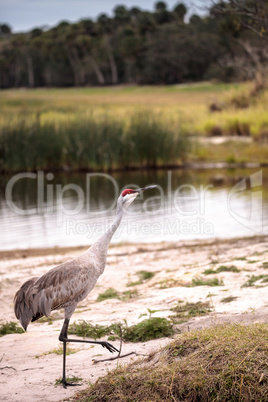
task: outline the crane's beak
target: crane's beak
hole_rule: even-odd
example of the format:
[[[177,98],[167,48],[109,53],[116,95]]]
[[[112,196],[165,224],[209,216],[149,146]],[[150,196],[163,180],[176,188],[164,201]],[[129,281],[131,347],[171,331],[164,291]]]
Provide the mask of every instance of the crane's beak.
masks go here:
[[[135,192],[139,193],[137,194],[139,195],[145,191],[146,190],[152,189],[157,187],[157,185],[153,185],[149,186],[135,190]]]

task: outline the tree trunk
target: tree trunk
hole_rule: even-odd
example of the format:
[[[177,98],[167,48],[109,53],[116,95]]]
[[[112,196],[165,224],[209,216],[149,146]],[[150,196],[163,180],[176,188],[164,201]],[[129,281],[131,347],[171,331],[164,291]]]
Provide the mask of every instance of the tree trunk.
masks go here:
[[[252,61],[255,67],[255,74],[254,81],[255,87],[253,91],[252,90],[252,95],[257,95],[260,91],[264,89],[266,85],[266,71],[265,66],[261,61],[257,51],[247,42],[242,41],[238,40],[238,42],[243,48]]]
[[[104,85],[105,83],[105,79],[103,74],[98,64],[91,54],[89,53],[85,47],[83,47],[83,52],[86,58],[93,69],[96,75],[98,82],[100,85]]]
[[[44,78],[46,88],[48,86],[49,88],[52,84],[52,76],[51,69],[46,64],[44,71]]]
[[[106,36],[105,40],[107,51],[108,56],[110,65],[112,80],[112,84],[114,84],[114,85],[118,83],[118,75],[117,66],[115,60],[110,43],[108,38]]]
[[[19,87],[19,86],[21,79],[21,65],[19,61],[20,60],[16,60],[15,67],[15,76],[14,87]]]
[[[34,75],[33,64],[31,56],[28,54],[26,58],[28,73],[28,83],[30,88],[33,88],[34,86]]]
[[[76,86],[80,86],[83,80],[82,73],[81,75],[82,70],[80,60],[77,53],[77,50],[73,48],[68,48],[70,47],[66,46],[65,47],[69,61],[73,71],[74,75],[74,85]]]

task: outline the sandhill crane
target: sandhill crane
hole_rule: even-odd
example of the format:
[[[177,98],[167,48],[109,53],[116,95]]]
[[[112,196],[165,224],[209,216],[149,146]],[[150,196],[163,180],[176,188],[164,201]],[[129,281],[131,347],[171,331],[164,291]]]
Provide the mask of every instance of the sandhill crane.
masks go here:
[[[103,272],[105,268],[108,247],[112,237],[119,225],[123,216],[124,210],[127,207],[134,201],[136,197],[144,191],[156,187],[156,185],[138,189],[125,189],[120,195],[117,201],[116,215],[111,225],[105,233],[85,252],[81,255],[50,270],[39,278],[35,277],[25,282],[17,292],[14,298],[14,311],[22,326],[26,331],[29,323],[37,320],[43,316],[49,316],[51,311],[63,308],[65,313],[65,319],[58,339],[63,343],[63,374],[62,383],[65,389],[67,385],[75,385],[66,381],[66,342],[82,342],[98,344],[112,352],[118,351],[114,346],[107,342],[103,342],[85,340],[69,339],[67,335],[68,327],[70,319],[76,308],[77,304],[85,298],[94,287],[99,277]]]

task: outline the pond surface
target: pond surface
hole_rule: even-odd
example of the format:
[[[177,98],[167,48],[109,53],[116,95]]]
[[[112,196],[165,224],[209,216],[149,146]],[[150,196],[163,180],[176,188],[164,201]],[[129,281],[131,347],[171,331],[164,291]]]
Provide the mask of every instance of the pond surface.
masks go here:
[[[149,191],[135,201],[127,211],[119,228],[112,239],[112,243],[125,242],[150,242],[177,241],[191,239],[226,238],[266,234],[268,227],[268,169],[249,169],[187,170],[127,172],[109,174],[63,173],[28,173],[11,176],[2,176],[0,180],[0,210],[1,250],[61,246],[90,245],[105,231],[112,222],[115,212],[116,200],[124,187],[141,187],[151,184],[158,184],[157,188]]]

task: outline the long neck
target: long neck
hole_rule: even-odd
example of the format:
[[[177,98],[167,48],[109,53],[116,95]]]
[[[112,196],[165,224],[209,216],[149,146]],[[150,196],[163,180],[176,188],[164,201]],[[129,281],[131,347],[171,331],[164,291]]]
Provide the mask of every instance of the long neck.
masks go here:
[[[91,247],[91,251],[93,247],[95,248],[101,252],[107,252],[108,247],[112,238],[112,237],[119,226],[123,216],[123,210],[121,205],[118,205],[117,208],[115,217],[111,225],[108,229]]]

